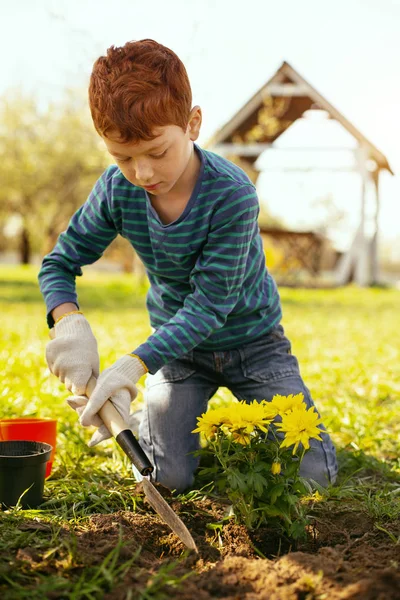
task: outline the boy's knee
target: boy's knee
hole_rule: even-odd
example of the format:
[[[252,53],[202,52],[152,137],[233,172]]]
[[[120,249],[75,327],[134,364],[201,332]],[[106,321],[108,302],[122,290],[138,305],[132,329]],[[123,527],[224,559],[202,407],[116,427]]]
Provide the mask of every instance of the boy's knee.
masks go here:
[[[313,480],[324,488],[333,483],[334,485],[338,470],[335,449],[328,435],[323,434],[323,442],[314,442],[308,452],[306,452],[301,464],[299,473],[301,477]]]
[[[178,453],[175,457],[172,454],[167,456],[159,456],[154,454],[151,444],[147,444],[145,439],[141,438],[141,445],[146,454],[150,457],[155,469],[153,474],[154,480],[162,485],[171,491],[175,491],[178,493],[182,493],[193,485],[194,479],[194,472],[198,465],[198,460],[193,457]]]
[[[332,481],[332,479],[327,468],[326,464],[321,462],[319,463],[315,462],[315,461],[310,464],[304,464],[304,458],[303,462],[300,468],[300,476],[306,479],[314,481],[321,486],[325,488],[332,483],[337,478],[334,476]]]

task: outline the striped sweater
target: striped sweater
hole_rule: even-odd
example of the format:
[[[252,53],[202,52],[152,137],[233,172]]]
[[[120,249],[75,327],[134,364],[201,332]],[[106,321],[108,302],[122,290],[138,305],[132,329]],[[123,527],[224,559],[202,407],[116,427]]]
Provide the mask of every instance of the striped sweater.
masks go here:
[[[156,330],[146,341],[131,351],[142,359],[152,374],[163,365],[193,349],[221,351],[239,347],[268,333],[281,320],[281,305],[275,282],[267,270],[258,223],[259,206],[255,188],[242,170],[224,158],[195,146],[201,160],[201,169],[194,189],[184,212],[172,223],[164,225],[153,208],[145,191],[127,181],[117,166],[109,167],[96,183],[87,201],[73,216],[66,231],[61,234],[55,247],[44,259],[39,275],[39,283],[47,305],[49,327],[54,324],[50,312],[61,303],[72,302],[78,304],[74,277],[82,274],[81,266],[96,262],[118,233],[130,242],[144,264],[150,283],[147,302],[151,325]]]

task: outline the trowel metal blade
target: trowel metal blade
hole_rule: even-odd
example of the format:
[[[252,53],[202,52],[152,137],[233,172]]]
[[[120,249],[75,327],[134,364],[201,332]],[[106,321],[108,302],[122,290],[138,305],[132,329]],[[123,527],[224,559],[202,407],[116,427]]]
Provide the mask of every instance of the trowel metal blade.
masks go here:
[[[196,545],[192,536],[181,519],[178,516],[172,509],[161,495],[151,481],[149,476],[144,476],[142,481],[144,492],[149,503],[171,529],[181,540],[187,547],[198,553]]]

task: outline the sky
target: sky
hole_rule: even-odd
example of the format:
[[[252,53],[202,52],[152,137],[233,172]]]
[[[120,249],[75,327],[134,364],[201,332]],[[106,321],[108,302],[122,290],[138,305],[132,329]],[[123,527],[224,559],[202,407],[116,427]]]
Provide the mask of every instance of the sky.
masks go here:
[[[202,107],[204,120],[199,143],[205,144],[273,74],[285,59],[375,145],[385,154],[396,176],[384,174],[382,178],[381,240],[383,244],[390,244],[400,252],[400,76],[400,0],[196,0],[112,0],[0,0],[1,51],[0,95],[15,86],[34,92],[45,102],[61,98],[65,87],[86,87],[93,62],[111,45],[122,45],[128,40],[152,38],[172,48],[185,63],[192,85],[194,103]],[[265,169],[259,179],[259,196],[270,212],[285,222],[288,227],[308,229],[324,224],[332,215],[319,200],[331,196],[336,208],[347,215],[333,234],[338,246],[347,246],[357,226],[360,209],[361,186],[358,174],[320,171],[298,172],[292,170],[297,164],[306,167],[322,167],[320,152],[284,150],[288,148],[354,145],[350,137],[330,122],[317,124],[311,121],[296,123],[279,141],[280,150],[270,151],[259,160]],[[325,165],[348,165],[350,153],[323,154],[331,159]],[[370,197],[367,213],[372,215],[373,204]]]

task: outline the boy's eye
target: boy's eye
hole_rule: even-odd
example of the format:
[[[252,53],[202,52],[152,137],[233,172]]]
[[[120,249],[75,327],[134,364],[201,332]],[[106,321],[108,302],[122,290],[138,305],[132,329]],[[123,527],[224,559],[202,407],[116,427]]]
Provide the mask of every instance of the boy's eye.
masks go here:
[[[154,159],[160,159],[166,155],[168,149],[159,154],[149,154],[148,156]],[[115,157],[116,162],[120,163],[124,163],[129,161],[130,159],[131,161],[130,157],[125,158]]]
[[[159,159],[165,156],[167,152],[167,150],[164,151],[160,154],[151,154],[149,155],[150,157],[155,159]]]

